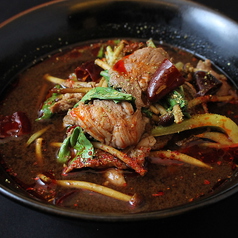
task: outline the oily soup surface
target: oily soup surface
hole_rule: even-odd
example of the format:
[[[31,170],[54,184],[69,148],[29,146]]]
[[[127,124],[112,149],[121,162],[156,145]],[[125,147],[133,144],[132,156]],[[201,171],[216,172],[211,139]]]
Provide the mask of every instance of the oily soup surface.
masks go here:
[[[95,59],[95,52],[98,47],[93,46],[77,48],[66,53],[62,53],[52,57],[30,68],[20,75],[17,84],[1,103],[0,110],[0,115],[10,115],[14,112],[19,111],[25,112],[30,120],[33,133],[45,127],[50,123],[52,126],[43,136],[44,139],[42,147],[43,159],[43,164],[40,166],[36,159],[35,152],[35,144],[33,143],[26,147],[25,145],[30,135],[25,135],[16,139],[0,145],[1,159],[1,163],[22,188],[27,190],[31,195],[48,202],[60,206],[69,207],[83,211],[96,212],[138,212],[153,211],[172,207],[187,203],[199,198],[210,193],[217,187],[229,178],[234,171],[234,165],[232,161],[224,155],[220,155],[217,150],[203,151],[204,154],[209,154],[209,162],[213,166],[213,170],[209,170],[205,168],[201,168],[190,165],[179,165],[175,164],[167,165],[155,164],[147,163],[148,171],[143,177],[131,171],[125,171],[124,174],[126,182],[126,186],[119,187],[109,184],[108,186],[127,194],[138,194],[141,199],[141,204],[137,206],[133,206],[128,203],[104,196],[96,193],[81,189],[65,188],[51,184],[47,185],[36,179],[37,174],[42,173],[54,175],[55,179],[70,179],[87,181],[103,185],[106,181],[102,171],[98,171],[91,169],[86,169],[76,170],[65,175],[62,174],[62,164],[58,163],[56,159],[58,148],[51,146],[51,142],[62,142],[65,135],[65,130],[62,126],[62,120],[64,115],[58,115],[52,118],[51,122],[36,122],[35,120],[38,116],[38,109],[48,91],[53,85],[42,78],[46,73],[60,78],[65,79],[73,72],[76,67],[84,62]],[[175,62],[181,61],[185,63],[190,62],[195,65],[197,61],[193,55],[177,49],[166,47],[166,49],[173,58]],[[234,105],[227,105],[223,108],[221,105],[213,104],[213,113],[232,111],[235,116]],[[180,138],[187,137],[186,133],[181,133]],[[195,154],[201,151],[194,151]]]

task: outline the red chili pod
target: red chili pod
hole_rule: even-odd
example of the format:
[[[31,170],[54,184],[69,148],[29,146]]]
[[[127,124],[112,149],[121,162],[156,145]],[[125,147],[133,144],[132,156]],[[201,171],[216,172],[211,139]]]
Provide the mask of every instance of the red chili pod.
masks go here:
[[[0,139],[2,139],[8,137],[17,137],[26,134],[30,133],[31,129],[31,125],[29,120],[25,113],[21,112],[16,112],[9,116],[0,116]]]
[[[158,68],[152,77],[150,81],[147,89],[147,93],[148,99],[152,102],[156,101],[160,99],[170,92],[184,83],[185,79],[181,74],[177,68],[172,64],[172,62],[167,59],[165,59]]]
[[[100,73],[102,70],[102,68],[95,64],[94,61],[89,61],[84,63],[80,66],[79,66],[75,69],[75,73],[78,79],[78,80],[83,81],[88,81],[92,80],[92,81],[96,82],[101,78]]]
[[[219,80],[214,76],[208,72],[202,71],[197,71],[194,73],[194,77],[199,90],[197,94],[199,96],[210,95],[214,95],[219,89],[222,85],[222,82]]]

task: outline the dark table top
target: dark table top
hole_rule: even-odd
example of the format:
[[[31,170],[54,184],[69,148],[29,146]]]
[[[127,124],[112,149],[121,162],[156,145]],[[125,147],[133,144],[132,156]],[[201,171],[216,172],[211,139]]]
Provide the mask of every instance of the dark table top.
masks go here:
[[[125,237],[129,236],[150,237],[154,236],[159,237],[223,237],[237,236],[237,220],[236,216],[238,213],[238,194],[236,194],[222,201],[204,208],[181,215],[169,218],[150,221],[121,223],[110,223],[79,221],[73,221],[41,213],[22,206],[0,195],[0,238],[7,238],[18,237],[27,238],[40,238],[55,237],[59,238],[72,237]],[[1,22],[18,13],[29,8],[48,1],[49,0],[0,0],[0,22]],[[238,0],[232,0],[221,1],[213,0],[197,0],[194,2],[199,2],[228,16],[238,22]]]

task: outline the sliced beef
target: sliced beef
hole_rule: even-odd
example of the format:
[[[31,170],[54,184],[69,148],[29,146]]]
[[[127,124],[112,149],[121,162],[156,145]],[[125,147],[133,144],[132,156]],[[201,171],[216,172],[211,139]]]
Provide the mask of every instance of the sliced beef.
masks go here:
[[[89,168],[96,169],[104,169],[114,167],[120,169],[128,169],[128,168],[125,163],[118,159],[112,155],[106,152],[97,149],[95,155],[92,159],[86,159],[88,160],[83,159],[80,157],[76,158],[73,162],[69,161],[68,166],[65,167],[63,172],[66,173],[67,173],[75,169]]]
[[[123,149],[127,147],[132,145],[136,145],[139,141],[145,129],[146,120],[144,119],[140,110],[134,111],[132,106],[129,102],[118,103],[118,104],[110,100],[94,100],[91,104],[87,104],[81,103],[75,108],[69,111],[67,115],[64,119],[64,125],[78,125],[94,138],[100,142],[105,144],[119,149]]]
[[[96,83],[94,82],[88,82],[80,81],[76,81],[69,79],[61,83],[64,87],[69,88],[73,88],[86,87],[91,88],[95,87]]]
[[[67,94],[63,94],[62,98],[51,106],[50,109],[52,113],[58,113],[65,112],[72,108],[73,108],[74,105],[82,98],[84,94],[80,93],[65,93]]]
[[[137,164],[142,168],[144,168],[145,160],[146,157],[148,157],[151,149],[150,147],[144,147],[142,146],[138,148],[134,148],[132,147],[128,150],[127,155],[132,158],[132,160],[136,161]]]
[[[80,158],[82,157],[72,158],[74,159],[68,162],[68,166],[65,167],[63,173],[67,173],[75,169],[90,168],[98,170],[99,169],[116,168],[122,170],[129,169],[133,169],[133,168],[125,163],[121,160],[106,152],[99,149],[96,149],[96,151],[94,157],[90,159]],[[138,148],[132,147],[128,148],[127,153],[126,153],[131,159],[131,163],[133,164],[137,164],[138,168],[140,168],[141,174],[143,176],[146,171],[144,167],[145,162],[145,158],[149,155],[150,149],[149,147],[142,147],[142,146]]]
[[[127,93],[132,94],[136,99],[136,103],[137,107],[141,107],[146,105],[145,101],[142,94],[147,88],[150,80],[152,76],[163,61],[165,59],[169,59],[169,55],[164,49],[160,48],[145,47],[136,51],[128,56],[124,57],[118,61],[116,63],[109,71],[110,77],[110,84],[114,87],[123,89]]]

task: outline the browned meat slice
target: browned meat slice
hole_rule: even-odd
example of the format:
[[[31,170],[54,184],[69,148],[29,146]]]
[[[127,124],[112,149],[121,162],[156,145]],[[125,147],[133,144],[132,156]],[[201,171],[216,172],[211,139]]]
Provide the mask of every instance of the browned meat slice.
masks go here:
[[[112,101],[108,100],[94,100],[92,104],[79,103],[79,105],[68,112],[67,116],[64,118],[64,122],[65,126],[70,125],[78,125],[82,128],[95,139],[102,143],[119,149],[123,149],[127,147],[132,145],[136,145],[139,141],[145,129],[146,120],[144,118],[140,110],[135,111],[130,103],[126,102],[119,103],[117,104]]]
[[[78,157],[72,162],[69,161],[69,165],[66,167],[65,167],[63,172],[66,173],[67,173],[75,169],[89,168],[98,169],[104,169],[114,167],[120,169],[128,169],[128,168],[125,163],[118,159],[112,155],[106,152],[102,151],[98,149],[98,151],[97,149],[95,155],[92,159],[88,159],[86,160],[83,158]]]
[[[121,170],[130,169],[131,167],[126,164],[121,160],[106,152],[99,149],[96,149],[96,153],[92,159],[87,159],[79,157],[75,159],[71,162],[71,161],[68,162],[68,166],[65,167],[63,173],[67,173],[75,169],[90,168],[95,169],[99,169],[116,168]],[[145,147],[135,148],[131,147],[130,149],[129,147],[127,154],[131,159],[131,163],[137,164],[137,166],[141,168],[141,176],[142,174],[143,176],[146,171],[144,168],[145,158],[149,155],[150,149],[149,147]]]
[[[94,82],[88,82],[76,81],[68,79],[69,80],[66,80],[62,83],[61,83],[64,87],[69,88],[75,88],[86,87],[91,88],[95,87],[96,83]]]
[[[116,63],[109,71],[110,77],[110,83],[113,87],[118,88],[122,88],[125,92],[133,95],[136,99],[136,105],[139,107],[145,106],[145,102],[143,100],[142,96],[142,92],[146,91],[149,82],[152,76],[163,61],[165,59],[169,59],[168,53],[161,48],[146,47],[136,51],[128,56],[124,57],[118,61]]]
[[[52,113],[58,113],[67,111],[73,107],[83,96],[85,94],[79,93],[65,93],[67,94],[63,94],[62,98],[51,106],[50,109]]]
[[[128,152],[127,151],[128,156],[132,158],[132,160],[136,161],[137,164],[143,168],[145,163],[145,158],[150,155],[149,154],[151,149],[150,147],[144,147],[142,146],[138,148],[130,148]]]

